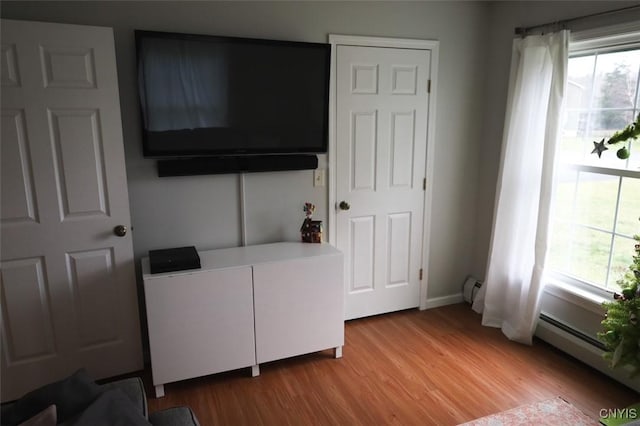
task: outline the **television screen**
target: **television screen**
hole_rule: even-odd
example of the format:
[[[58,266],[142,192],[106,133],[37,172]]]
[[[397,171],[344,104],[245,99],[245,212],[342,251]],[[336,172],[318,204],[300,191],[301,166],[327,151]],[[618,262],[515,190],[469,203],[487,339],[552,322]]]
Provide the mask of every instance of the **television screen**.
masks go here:
[[[183,34],[143,31],[137,30],[136,37],[138,68],[138,85],[143,125],[143,147],[145,156],[154,158],[254,154],[321,153],[327,150],[330,45],[326,44]]]

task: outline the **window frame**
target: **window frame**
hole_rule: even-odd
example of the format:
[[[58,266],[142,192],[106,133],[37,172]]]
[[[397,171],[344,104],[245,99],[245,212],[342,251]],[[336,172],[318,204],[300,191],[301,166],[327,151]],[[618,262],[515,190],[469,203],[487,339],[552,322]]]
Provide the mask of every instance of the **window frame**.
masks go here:
[[[628,50],[640,49],[640,22],[631,22],[631,23],[599,28],[572,33],[569,42],[569,54],[570,58]],[[547,283],[555,289],[568,294],[575,298],[584,299],[590,303],[600,303],[605,300],[609,300],[615,291],[571,275],[557,271],[546,269]],[[563,168],[581,173],[593,173],[614,176],[619,179],[615,210],[616,216],[620,201],[622,177],[640,179],[640,170],[620,169],[590,164],[558,163],[556,169]],[[628,236],[616,233],[616,223],[611,230],[600,230],[611,234],[607,275],[605,282],[606,286],[611,271],[612,253],[615,235]],[[633,117],[637,117],[640,107],[640,94],[636,93]],[[637,84],[640,85],[640,76]],[[634,154],[640,155],[640,151]]]

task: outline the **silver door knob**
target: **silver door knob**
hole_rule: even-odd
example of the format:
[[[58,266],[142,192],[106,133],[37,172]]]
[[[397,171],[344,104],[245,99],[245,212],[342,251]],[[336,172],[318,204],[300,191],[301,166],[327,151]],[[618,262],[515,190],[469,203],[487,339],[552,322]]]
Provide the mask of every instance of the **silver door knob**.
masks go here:
[[[119,237],[123,237],[126,235],[127,231],[127,227],[123,225],[119,225],[115,227],[114,227],[113,231],[115,235]]]
[[[345,201],[341,201],[339,204],[339,208],[342,210],[346,210],[345,211],[350,209],[350,204]]]

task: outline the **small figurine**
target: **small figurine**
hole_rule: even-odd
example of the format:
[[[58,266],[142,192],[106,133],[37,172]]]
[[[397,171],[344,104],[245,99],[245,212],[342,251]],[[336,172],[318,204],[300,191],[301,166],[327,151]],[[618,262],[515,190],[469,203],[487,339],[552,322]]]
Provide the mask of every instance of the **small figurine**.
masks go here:
[[[311,218],[315,210],[315,205],[311,203],[308,202],[304,204],[303,211],[304,211],[307,218]]]
[[[314,243],[322,243],[322,221],[317,221],[312,220],[312,216],[315,210],[315,205],[307,202],[304,206],[303,210],[306,216],[300,229],[301,235],[301,239],[303,242]]]

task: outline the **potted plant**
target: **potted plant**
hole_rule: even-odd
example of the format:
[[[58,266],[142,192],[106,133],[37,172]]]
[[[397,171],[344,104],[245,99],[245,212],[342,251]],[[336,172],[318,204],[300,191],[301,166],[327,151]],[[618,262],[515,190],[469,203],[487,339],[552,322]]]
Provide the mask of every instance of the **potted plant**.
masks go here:
[[[632,262],[625,274],[617,283],[621,288],[621,293],[614,293],[614,300],[603,304],[606,311],[605,318],[602,322],[604,331],[598,333],[599,339],[604,343],[606,350],[604,357],[609,360],[612,368],[620,366],[627,366],[631,368],[631,376],[634,377],[640,374],[640,241],[640,235],[634,235],[635,243],[635,254]],[[640,114],[635,121],[620,131],[616,132],[606,141],[607,145],[616,144],[640,137]],[[594,142],[594,153],[600,157],[603,151],[608,149],[605,145],[605,138],[598,142]],[[617,151],[618,158],[625,159],[629,157],[629,150],[624,146]]]
[[[631,367],[631,377],[637,376],[640,372],[640,235],[635,235],[635,253],[633,261],[624,275],[618,282],[622,292],[614,294],[614,301],[603,303],[606,312],[606,316],[602,323],[604,331],[598,334],[599,339],[606,345],[605,359],[609,360],[612,367]]]

